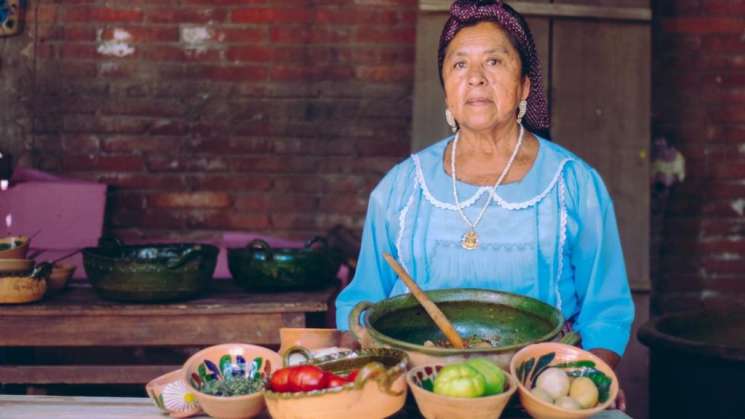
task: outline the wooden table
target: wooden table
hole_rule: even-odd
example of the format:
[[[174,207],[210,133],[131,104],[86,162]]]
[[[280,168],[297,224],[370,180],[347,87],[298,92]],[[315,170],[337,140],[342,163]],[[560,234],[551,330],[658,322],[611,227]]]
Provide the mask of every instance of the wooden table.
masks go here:
[[[59,419],[77,419],[84,418],[107,419],[125,419],[129,418],[148,419],[163,419],[169,417],[161,413],[148,398],[74,397],[34,396],[6,396],[0,395],[0,411],[4,419],[52,418]],[[592,419],[630,419],[628,415],[616,410],[611,410],[595,415]],[[412,416],[399,413],[391,419],[420,419],[419,415],[415,412]],[[270,417],[266,411],[258,419],[266,419]],[[208,416],[197,416],[203,418]]]
[[[29,305],[0,305],[0,348],[89,347],[168,347],[181,346],[200,347],[229,342],[244,342],[275,347],[279,345],[279,327],[323,327],[324,318],[336,290],[330,289],[316,292],[294,293],[252,294],[236,288],[231,281],[217,280],[213,289],[204,297],[188,301],[168,304],[137,304],[112,302],[98,298],[88,284],[74,284],[62,294]],[[15,383],[23,384],[144,383],[161,374],[180,367],[180,364],[123,366],[119,365],[10,365],[0,357],[0,383],[10,384]]]

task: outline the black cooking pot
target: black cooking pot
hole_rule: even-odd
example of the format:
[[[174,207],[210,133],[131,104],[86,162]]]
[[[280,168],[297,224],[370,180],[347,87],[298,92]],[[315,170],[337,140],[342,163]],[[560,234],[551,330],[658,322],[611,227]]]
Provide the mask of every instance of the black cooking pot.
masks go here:
[[[306,243],[305,248],[272,248],[266,241],[259,239],[252,240],[245,248],[234,248],[228,249],[228,262],[230,271],[234,279],[239,286],[249,291],[270,292],[323,289],[333,284],[342,260],[341,254],[328,246],[326,240],[321,237],[315,237]]]
[[[103,298],[121,301],[146,302],[181,300],[196,296],[208,288],[216,266],[219,249],[213,245],[189,243],[168,244],[122,245],[117,242],[107,242],[98,247],[86,248],[82,250],[85,271],[96,293]]]

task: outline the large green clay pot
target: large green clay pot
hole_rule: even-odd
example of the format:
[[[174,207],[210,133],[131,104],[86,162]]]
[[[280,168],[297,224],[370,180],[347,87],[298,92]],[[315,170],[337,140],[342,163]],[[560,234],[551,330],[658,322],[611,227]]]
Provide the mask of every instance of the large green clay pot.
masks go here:
[[[82,249],[85,271],[94,289],[100,297],[111,300],[137,302],[155,302],[181,300],[191,298],[207,290],[215,270],[219,249],[213,245],[187,243],[175,244],[122,245],[118,243]]]
[[[259,239],[252,240],[245,248],[228,248],[228,263],[230,271],[237,285],[248,291],[259,292],[306,291],[326,288],[333,285],[342,260],[338,252],[328,246],[326,239],[319,237],[315,237],[307,242],[304,248],[272,248],[266,241]]]
[[[390,347],[406,351],[413,366],[459,362],[470,357],[487,357],[507,370],[513,354],[528,344],[559,339],[564,321],[559,310],[536,299],[509,293],[480,289],[444,289],[425,292],[443,312],[464,340],[473,336],[493,342],[494,347],[462,349],[424,346],[425,341],[443,341],[445,337],[414,297],[409,294],[402,295],[383,300],[377,303],[361,302],[354,307],[349,318],[350,329],[363,347]],[[564,343],[577,343],[577,334],[571,333],[561,338]]]

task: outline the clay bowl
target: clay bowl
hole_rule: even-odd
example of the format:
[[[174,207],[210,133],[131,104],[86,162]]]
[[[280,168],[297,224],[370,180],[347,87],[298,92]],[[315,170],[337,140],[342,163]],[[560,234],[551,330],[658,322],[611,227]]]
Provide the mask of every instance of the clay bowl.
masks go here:
[[[13,258],[11,259],[0,259],[0,276],[23,276],[28,274],[33,271],[34,265],[34,261],[30,259]]]
[[[39,278],[31,276],[9,276],[7,277],[0,277],[0,304],[17,304],[34,302],[42,299],[47,289],[46,278]]]
[[[30,239],[24,236],[8,236],[6,237],[0,238],[0,259],[24,259],[29,247]]]
[[[146,391],[157,407],[174,418],[183,418],[201,413],[201,409],[194,392],[189,389],[187,384],[184,380],[184,372],[180,369],[169,372],[154,379],[147,383],[146,387]]]
[[[606,409],[615,399],[619,390],[618,378],[610,366],[593,354],[576,347],[559,343],[550,342],[530,345],[517,352],[510,363],[510,372],[518,380],[518,391],[522,405],[532,417],[542,419],[574,419],[591,417]],[[531,382],[536,373],[537,365],[548,361],[548,367],[563,363],[581,361],[591,361],[595,363],[595,368],[609,377],[611,381],[607,399],[599,403],[593,408],[574,410],[565,409],[539,399],[530,392]],[[552,360],[550,354],[554,354]]]
[[[269,412],[274,419],[342,419],[359,418],[374,419],[392,416],[403,407],[406,399],[407,389],[405,374],[408,358],[404,352],[394,349],[376,348],[346,352],[342,352],[311,359],[308,363],[338,374],[345,374],[355,369],[361,369],[355,381],[341,386],[328,389],[305,392],[279,393],[269,390],[264,393]]]
[[[492,419],[500,417],[507,404],[517,389],[517,380],[510,374],[505,372],[508,378],[508,386],[502,394],[473,398],[466,398],[445,396],[437,394],[432,391],[434,381],[437,375],[444,365],[439,364],[416,367],[408,372],[406,376],[408,384],[415,398],[419,410],[426,419]]]
[[[75,272],[76,268],[74,265],[68,264],[58,263],[53,266],[49,279],[47,279],[48,293],[55,294],[60,292],[65,289],[69,280]]]
[[[267,381],[272,371],[281,367],[281,359],[277,353],[261,346],[238,343],[229,343],[209,347],[198,352],[189,358],[182,369],[187,388],[194,393],[204,412],[213,417],[226,418],[247,418],[256,416],[265,409],[264,391],[238,396],[215,396],[201,392],[205,385],[216,380],[225,380],[226,373],[235,376],[250,377]]]

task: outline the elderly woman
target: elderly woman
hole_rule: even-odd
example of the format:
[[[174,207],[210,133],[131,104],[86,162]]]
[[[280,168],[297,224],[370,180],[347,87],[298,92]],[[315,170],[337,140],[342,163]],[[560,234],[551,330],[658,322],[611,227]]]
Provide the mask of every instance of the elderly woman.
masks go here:
[[[356,276],[337,298],[337,320],[339,329],[347,329],[349,312],[360,300],[377,301],[408,291],[381,257],[385,251],[395,256],[423,289],[470,287],[506,291],[537,298],[558,308],[581,336],[582,345],[615,366],[626,348],[634,313],[612,201],[598,172],[571,152],[539,135],[549,129],[549,118],[534,44],[526,22],[514,9],[499,1],[457,1],[453,4],[440,40],[438,62],[447,105],[446,117],[455,134],[413,155],[390,171],[371,193]]]

